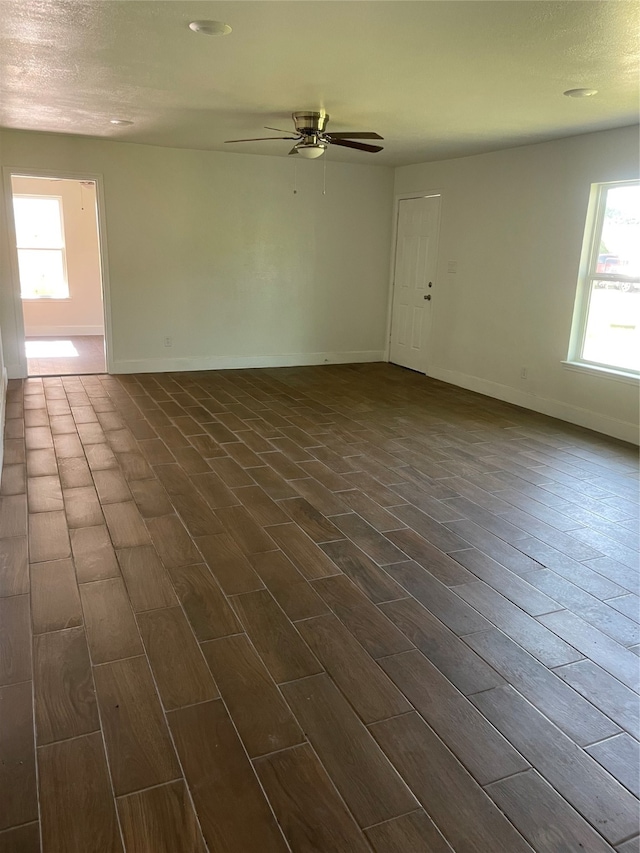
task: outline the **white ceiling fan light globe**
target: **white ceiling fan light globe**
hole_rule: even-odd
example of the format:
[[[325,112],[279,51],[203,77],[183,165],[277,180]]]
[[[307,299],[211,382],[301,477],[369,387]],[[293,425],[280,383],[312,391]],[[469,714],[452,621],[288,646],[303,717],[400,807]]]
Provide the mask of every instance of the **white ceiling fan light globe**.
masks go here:
[[[297,153],[305,159],[316,159],[323,155],[326,149],[326,146],[317,144],[319,145],[301,145],[297,146]]]

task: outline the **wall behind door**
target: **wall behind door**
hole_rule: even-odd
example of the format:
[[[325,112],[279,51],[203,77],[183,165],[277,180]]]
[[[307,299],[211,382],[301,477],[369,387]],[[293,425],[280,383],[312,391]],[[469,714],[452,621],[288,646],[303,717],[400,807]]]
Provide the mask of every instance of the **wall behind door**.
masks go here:
[[[14,177],[12,183],[14,194],[50,195],[62,198],[67,270],[70,297],[64,300],[26,300],[22,301],[25,325],[25,335],[29,337],[88,335],[104,335],[104,329],[99,248],[96,212],[96,193],[95,184],[90,183],[83,185],[78,181],[66,180],[49,180],[40,178]]]

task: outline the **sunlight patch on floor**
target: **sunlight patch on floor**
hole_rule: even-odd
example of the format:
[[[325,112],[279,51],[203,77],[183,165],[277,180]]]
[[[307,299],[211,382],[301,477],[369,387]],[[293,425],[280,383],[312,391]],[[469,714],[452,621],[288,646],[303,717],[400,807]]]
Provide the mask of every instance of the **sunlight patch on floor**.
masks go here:
[[[27,358],[62,358],[77,357],[80,355],[71,340],[55,340],[51,341],[41,340],[28,340],[25,342]]]

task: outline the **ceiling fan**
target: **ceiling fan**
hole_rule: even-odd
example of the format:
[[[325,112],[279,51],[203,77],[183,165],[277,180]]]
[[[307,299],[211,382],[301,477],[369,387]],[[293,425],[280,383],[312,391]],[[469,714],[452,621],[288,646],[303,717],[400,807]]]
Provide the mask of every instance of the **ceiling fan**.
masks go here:
[[[321,156],[330,144],[375,153],[382,150],[382,146],[353,141],[355,139],[384,139],[380,135],[374,132],[349,132],[327,133],[326,128],[330,116],[324,112],[302,111],[292,113],[295,126],[295,135],[291,136],[232,140],[227,140],[226,143],[233,143],[279,139],[296,141],[294,147],[289,151],[290,155],[298,154],[307,159],[314,159]],[[265,128],[283,133],[289,133],[290,131],[269,127]]]

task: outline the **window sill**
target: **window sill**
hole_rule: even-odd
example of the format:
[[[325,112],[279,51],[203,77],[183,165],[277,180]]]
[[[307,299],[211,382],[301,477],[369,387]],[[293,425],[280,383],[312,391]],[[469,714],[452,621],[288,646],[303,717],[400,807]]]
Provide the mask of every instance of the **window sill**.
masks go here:
[[[567,369],[579,372],[629,384],[637,385],[640,380],[640,376],[638,374],[591,364],[566,360],[562,361],[562,365]]]
[[[21,302],[66,302],[71,300],[71,297],[21,297]]]

